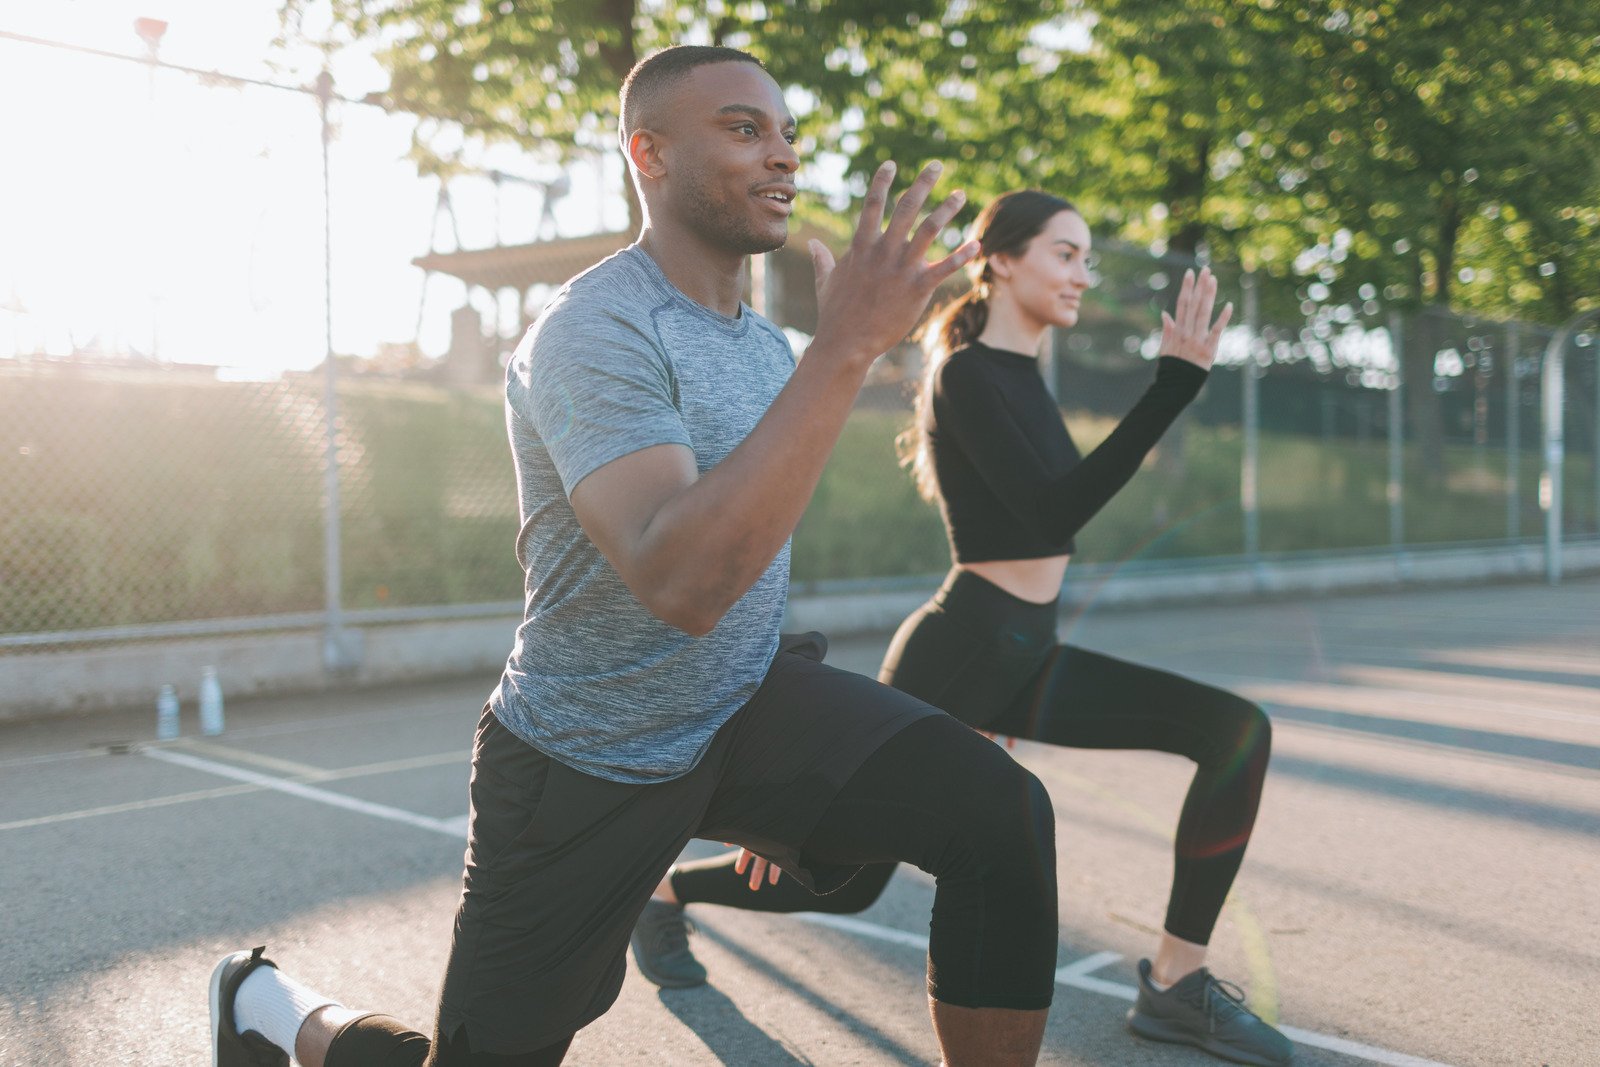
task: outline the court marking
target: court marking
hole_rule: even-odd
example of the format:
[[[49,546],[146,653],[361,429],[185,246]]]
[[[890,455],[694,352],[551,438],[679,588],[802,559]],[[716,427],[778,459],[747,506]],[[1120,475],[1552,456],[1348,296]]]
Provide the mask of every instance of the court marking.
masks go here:
[[[1296,1043],[1391,1067],[1451,1067],[1445,1063],[1339,1037],[1279,1024],[1278,1029]],[[1057,969],[1055,976],[1055,984],[1133,1002],[1138,994],[1134,986],[1095,977],[1090,973],[1123,959],[1120,954],[1104,950]],[[795,913],[790,918],[871,939],[926,949],[926,938],[844,916],[809,913]]]
[[[135,812],[263,791],[273,787],[252,781],[246,784],[189,792],[70,811],[0,823],[0,832]],[[445,765],[458,762],[466,764],[471,754],[463,750],[336,769],[321,769],[288,761],[272,760],[277,765],[304,769],[292,782],[338,781]],[[218,745],[211,745],[208,750],[251,762],[259,761],[244,759],[244,753]],[[148,755],[168,750],[160,748],[142,748],[135,751]],[[464,816],[446,823],[461,822],[463,839],[465,834]],[[208,772],[217,773],[210,767],[205,767]]]
[[[292,780],[276,778],[266,774],[166,749],[148,749],[142,753],[149,758],[233,779],[314,802],[455,837],[460,818],[441,819],[359,799]]]
[[[156,760],[233,779],[303,799],[445,835],[459,841],[464,840],[467,816],[440,819],[357,799],[292,780],[278,779],[258,772],[167,749],[152,748],[140,753]],[[1279,1024],[1278,1029],[1295,1042],[1390,1067],[1451,1067],[1445,1063],[1309,1030]],[[1132,986],[1095,977],[1090,973],[1121,959],[1119,953],[1099,952],[1057,969],[1055,977],[1056,984],[1129,1001],[1136,1000],[1137,990]],[[897,944],[926,952],[927,937],[845,916],[797,912],[787,917],[869,939]]]

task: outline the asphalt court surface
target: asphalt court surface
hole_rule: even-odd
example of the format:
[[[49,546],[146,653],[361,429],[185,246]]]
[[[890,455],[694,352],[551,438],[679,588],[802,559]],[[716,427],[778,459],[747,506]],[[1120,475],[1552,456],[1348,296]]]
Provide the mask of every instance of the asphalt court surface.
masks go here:
[[[1245,987],[1253,1004],[1300,1036],[1297,1064],[1591,1064],[1600,1062],[1600,847],[1600,582],[1582,579],[1555,589],[1520,585],[1230,606],[1086,613],[1062,621],[1063,639],[1232,687],[1265,704],[1274,719],[1274,757],[1254,840],[1213,944],[1212,969]],[[224,736],[154,745],[154,712],[0,726],[0,1065],[208,1064],[206,979],[220,954],[265,941],[284,968],[352,1005],[430,1021],[459,887],[468,746],[491,677],[392,689],[230,703]],[[932,880],[904,868],[875,907],[842,923],[693,907],[695,950],[713,975],[710,987],[662,993],[633,973],[613,1011],[577,1037],[569,1064],[936,1064],[924,1002],[922,965]],[[1020,743],[1013,752],[1049,785],[1057,809],[1061,922],[1058,986],[1042,1063],[1179,1065],[1217,1062],[1195,1051],[1141,1043],[1122,1028],[1136,959],[1152,951],[1164,908],[1173,828],[1190,772],[1186,761],[1161,754],[1086,752]],[[829,662],[871,673],[888,635],[835,642]]]

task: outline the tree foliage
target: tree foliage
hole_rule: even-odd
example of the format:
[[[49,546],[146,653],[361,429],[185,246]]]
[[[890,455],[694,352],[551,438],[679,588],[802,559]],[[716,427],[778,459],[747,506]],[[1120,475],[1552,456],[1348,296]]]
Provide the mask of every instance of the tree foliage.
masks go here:
[[[1484,314],[1560,319],[1600,300],[1600,7],[1587,0],[1031,0],[777,0],[689,4],[654,0],[330,0],[338,26],[375,43],[392,80],[384,101],[423,116],[422,142],[444,122],[481,138],[569,151],[615,150],[617,84],[638,57],[670,43],[726,43],[760,55],[802,115],[802,150],[840,154],[853,191],[885,157],[901,161],[904,173],[927,158],[943,158],[976,205],[1008,187],[1040,185],[1075,199],[1097,229],[1182,255],[1202,254],[1325,286],[1338,298],[1380,291],[1391,306],[1445,305]],[[294,23],[310,0],[284,0],[286,23]]]

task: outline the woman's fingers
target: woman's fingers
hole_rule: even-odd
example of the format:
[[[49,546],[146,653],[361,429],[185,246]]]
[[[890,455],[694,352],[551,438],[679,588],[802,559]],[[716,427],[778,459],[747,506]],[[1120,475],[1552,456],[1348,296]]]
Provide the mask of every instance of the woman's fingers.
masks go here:
[[[1206,346],[1208,350],[1214,352],[1220,344],[1220,338],[1231,318],[1233,310],[1233,305],[1230,301],[1225,306],[1206,338]]]

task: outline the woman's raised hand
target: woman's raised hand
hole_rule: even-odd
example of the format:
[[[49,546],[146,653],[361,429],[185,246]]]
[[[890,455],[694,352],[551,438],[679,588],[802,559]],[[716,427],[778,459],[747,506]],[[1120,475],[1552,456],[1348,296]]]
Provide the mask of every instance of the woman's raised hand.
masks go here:
[[[1231,318],[1233,305],[1228,303],[1212,324],[1211,318],[1218,287],[1216,277],[1204,267],[1197,276],[1192,268],[1185,272],[1174,313],[1162,312],[1162,334],[1159,354],[1178,357],[1209,371],[1215,360],[1221,335]]]

